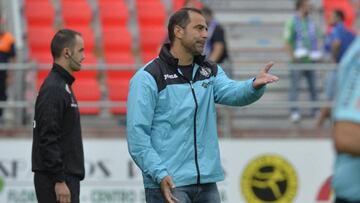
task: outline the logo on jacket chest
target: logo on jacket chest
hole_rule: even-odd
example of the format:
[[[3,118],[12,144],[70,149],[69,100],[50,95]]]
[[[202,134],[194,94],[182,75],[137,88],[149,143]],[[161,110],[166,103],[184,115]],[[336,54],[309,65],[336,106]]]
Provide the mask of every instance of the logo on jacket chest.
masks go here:
[[[213,84],[213,81],[205,81],[201,84],[203,88],[208,88],[208,86]]]
[[[67,83],[65,86],[65,89],[69,94],[71,101],[70,106],[74,108],[77,108],[78,106],[77,102],[76,101],[73,96],[72,92],[69,86],[68,85]]]
[[[164,74],[164,80],[170,79],[174,79],[178,78],[177,74]]]
[[[200,71],[199,71],[201,75],[202,75],[207,78],[210,77],[210,76],[212,72],[210,68],[204,67],[200,67]]]

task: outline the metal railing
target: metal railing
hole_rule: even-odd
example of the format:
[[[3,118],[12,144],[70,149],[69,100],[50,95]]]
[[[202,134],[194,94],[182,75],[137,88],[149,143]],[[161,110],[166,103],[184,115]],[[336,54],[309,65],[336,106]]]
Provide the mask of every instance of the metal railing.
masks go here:
[[[0,64],[0,70],[7,70],[13,73],[13,82],[9,87],[8,92],[10,96],[8,101],[0,102],[0,108],[6,109],[7,113],[12,115],[13,120],[11,124],[13,127],[30,125],[33,117],[34,102],[37,94],[36,89],[37,78],[36,74],[38,70],[47,69],[51,68],[51,64],[23,63],[18,63],[14,64]],[[327,101],[311,101],[303,100],[295,102],[291,102],[283,99],[275,100],[262,100],[262,99],[246,108],[256,109],[257,108],[283,108],[298,107],[303,109],[314,108],[314,107],[318,108],[326,106],[331,106],[331,102]],[[105,77],[99,79],[100,85],[105,85],[106,74],[104,74],[106,70],[122,70],[137,69],[143,65],[138,65],[94,64],[92,65],[84,65],[82,70],[96,70]],[[114,107],[121,107],[126,106],[126,102],[114,101],[110,101],[105,95],[101,100],[96,102],[84,101],[79,101],[79,107],[97,107],[108,112],[107,109]],[[252,64],[247,67],[241,67],[241,65],[234,69],[234,79],[244,79],[254,77],[265,64]],[[316,70],[323,79],[324,72],[335,69],[335,64],[319,64],[306,65],[302,64],[296,65],[292,64],[291,68],[298,70]],[[232,118],[227,115],[233,112],[224,110],[226,107],[219,106],[219,110],[225,115],[220,118],[222,119],[226,119],[218,123],[224,123],[220,127],[224,133],[224,135],[231,134],[232,124]],[[284,79],[288,79],[289,65],[284,63],[282,64],[276,64],[270,72],[280,76],[280,80]],[[285,85],[280,92],[286,94],[287,85]],[[266,94],[271,94],[273,88],[270,86],[268,89]]]

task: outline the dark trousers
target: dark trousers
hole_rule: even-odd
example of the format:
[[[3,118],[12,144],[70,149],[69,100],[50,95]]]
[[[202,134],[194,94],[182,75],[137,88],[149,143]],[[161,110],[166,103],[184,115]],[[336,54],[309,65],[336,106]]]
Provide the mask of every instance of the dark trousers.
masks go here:
[[[0,100],[1,102],[6,101],[7,97],[6,92],[6,80],[7,74],[6,74],[7,72],[3,70],[0,70]],[[0,117],[1,117],[3,113],[3,109],[1,107],[0,109]]]
[[[360,203],[360,201],[354,201],[356,202],[351,201],[343,200],[345,199],[336,198],[335,203]]]
[[[34,182],[36,194],[38,202],[39,203],[56,203],[55,187],[55,183],[51,175],[38,172],[35,172],[34,177]],[[79,203],[80,187],[80,182],[79,178],[71,176],[66,176],[65,181],[70,191],[71,195],[71,203]]]
[[[209,183],[207,184],[193,185],[177,187],[172,190],[172,192],[173,196],[177,198],[179,201],[179,203],[220,203],[221,201],[219,192],[216,183]],[[167,203],[160,189],[161,188],[146,188],[145,191],[146,202],[149,203]]]

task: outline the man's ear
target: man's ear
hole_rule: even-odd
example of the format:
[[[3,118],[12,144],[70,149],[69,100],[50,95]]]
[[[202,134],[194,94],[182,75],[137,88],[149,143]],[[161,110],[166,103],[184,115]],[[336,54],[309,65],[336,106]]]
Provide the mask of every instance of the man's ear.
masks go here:
[[[178,25],[176,25],[174,29],[174,33],[175,37],[176,37],[181,39],[184,33],[184,29]]]
[[[62,54],[66,57],[64,58],[69,58],[71,55],[70,49],[69,48],[65,48],[64,47],[63,52]]]

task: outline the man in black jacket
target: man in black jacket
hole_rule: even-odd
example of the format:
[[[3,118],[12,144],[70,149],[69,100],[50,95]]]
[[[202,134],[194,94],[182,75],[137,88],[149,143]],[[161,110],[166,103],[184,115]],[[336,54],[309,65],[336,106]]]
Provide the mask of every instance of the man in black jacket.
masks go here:
[[[80,116],[77,102],[72,90],[71,86],[74,81],[73,72],[81,70],[81,63],[84,59],[84,42],[81,34],[72,30],[64,29],[57,32],[53,38],[51,44],[51,51],[54,61],[53,67],[41,87],[35,105],[35,117],[33,123],[32,169],[34,173],[34,181],[37,199],[39,203],[53,203],[57,202],[64,203],[79,203],[80,180],[84,178],[85,173],[83,147],[81,133]]]

